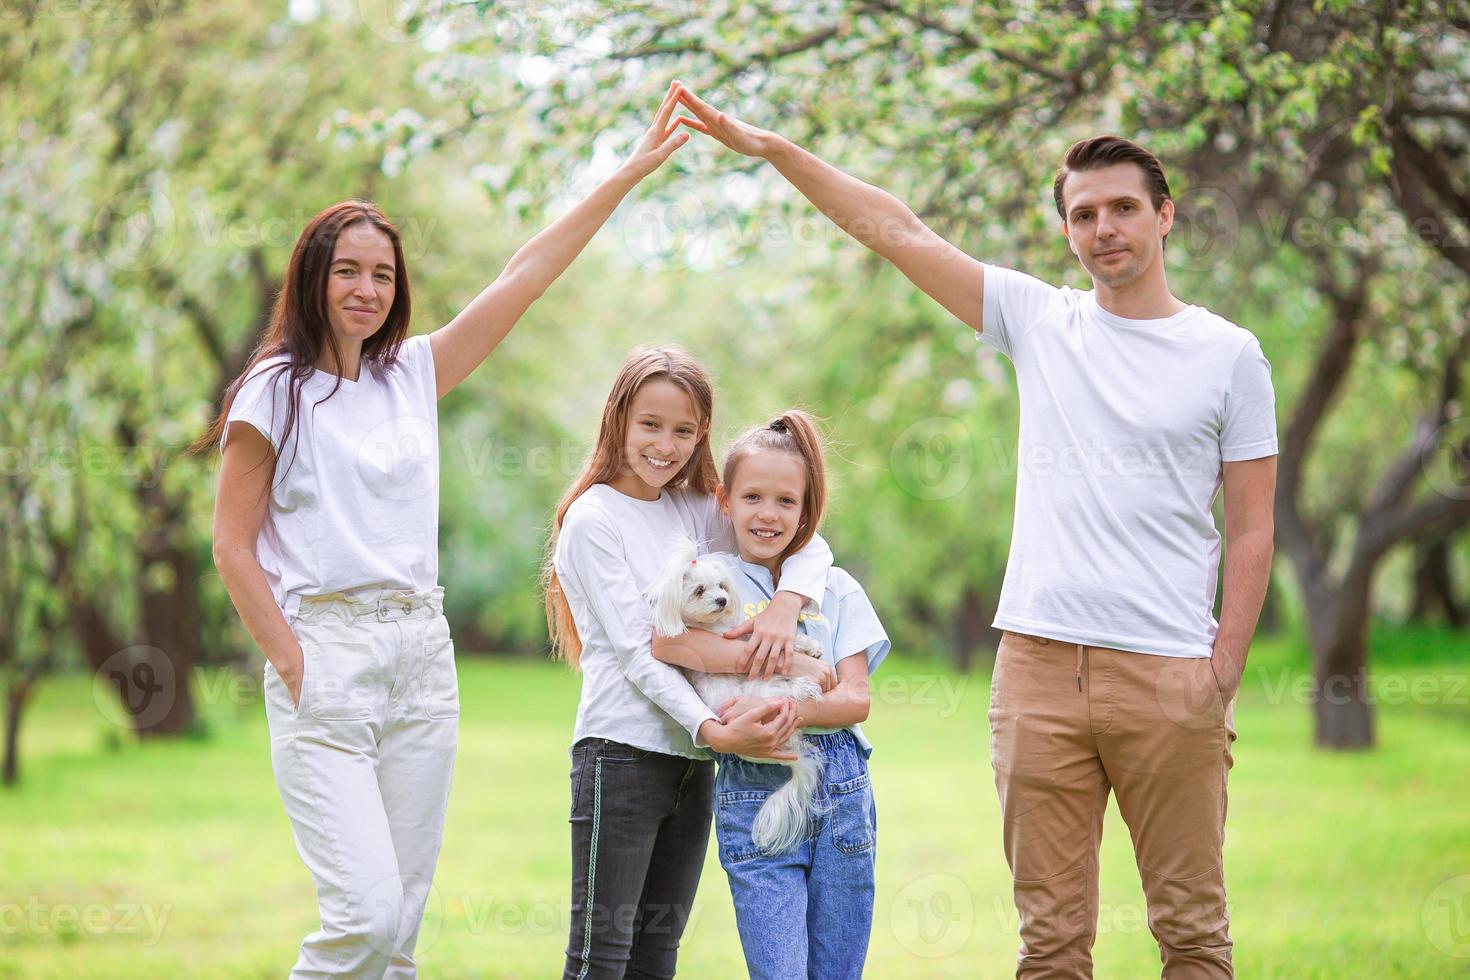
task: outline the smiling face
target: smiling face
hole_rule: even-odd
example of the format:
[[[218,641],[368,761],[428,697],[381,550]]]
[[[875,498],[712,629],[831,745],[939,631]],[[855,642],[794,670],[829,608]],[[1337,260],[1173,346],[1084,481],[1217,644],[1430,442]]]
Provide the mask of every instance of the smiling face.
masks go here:
[[[629,408],[625,439],[623,472],[608,483],[623,494],[648,500],[657,500],[663,487],[679,473],[694,453],[707,424],[699,419],[692,400],[682,388],[663,376],[646,381],[634,395]]]
[[[722,485],[717,492],[721,510],[731,520],[742,558],[750,562],[763,565],[775,572],[781,556],[795,536],[804,516],[802,503],[806,480],[806,466],[800,456],[780,451],[753,451],[740,458],[729,487]]]
[[[377,332],[383,325],[393,304],[395,292],[395,255],[392,242],[386,234],[368,222],[360,221],[343,229],[337,239],[327,277],[327,306],[330,323],[340,346],[352,349]]]
[[[1172,201],[1165,200],[1158,211],[1153,208],[1142,168],[1134,163],[1122,163],[1098,169],[1075,171],[1066,176],[1063,198],[1067,216],[1063,229],[1071,249],[1095,282],[1112,289],[1127,287],[1153,273],[1162,274],[1163,237],[1171,229],[1174,210]]]

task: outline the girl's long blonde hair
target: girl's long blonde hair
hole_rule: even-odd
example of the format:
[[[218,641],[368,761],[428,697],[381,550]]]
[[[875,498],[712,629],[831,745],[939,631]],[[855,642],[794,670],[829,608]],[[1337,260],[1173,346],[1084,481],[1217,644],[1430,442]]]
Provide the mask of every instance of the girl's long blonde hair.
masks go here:
[[[543,560],[541,579],[553,658],[564,659],[575,669],[579,667],[582,644],[553,564],[556,541],[569,508],[589,487],[615,479],[628,466],[624,456],[631,405],[639,389],[650,380],[665,379],[678,386],[691,398],[702,431],[691,457],[666,486],[670,488],[686,487],[700,493],[713,494],[717,483],[716,469],[709,443],[714,397],[713,383],[707,371],[686,351],[678,346],[636,347],[626,358],[614,382],[604,408],[597,440],[581,471],[558,503]]]
[[[816,533],[824,516],[827,499],[827,479],[825,469],[823,441],[815,418],[803,410],[793,408],[782,412],[765,425],[752,427],[736,438],[727,451],[722,472],[724,493],[732,492],[739,463],[745,457],[759,451],[786,452],[802,461],[806,475],[805,486],[802,497],[802,518],[794,536],[779,556],[781,562],[804,547]]]

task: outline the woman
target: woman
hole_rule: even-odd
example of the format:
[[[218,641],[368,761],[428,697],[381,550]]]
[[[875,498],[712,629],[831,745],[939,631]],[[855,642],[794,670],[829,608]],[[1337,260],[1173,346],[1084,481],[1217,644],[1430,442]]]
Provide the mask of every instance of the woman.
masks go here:
[[[427,336],[409,337],[410,293],[399,233],[372,204],[348,200],[313,218],[295,246],[269,328],[250,365],[227,390],[222,412],[195,451],[220,443],[223,453],[214,521],[215,563],[243,622],[266,656],[265,683],[274,772],[300,854],[316,884],[322,926],[304,939],[292,977],[405,977],[415,975],[413,952],[441,841],[455,751],[458,703],[453,651],[437,579],[438,452],[436,402],[467,377],[576,257],[629,191],[689,138],[676,130],[672,85],[653,122],[625,163],[587,198],[521,248],[498,277],[449,324]]]

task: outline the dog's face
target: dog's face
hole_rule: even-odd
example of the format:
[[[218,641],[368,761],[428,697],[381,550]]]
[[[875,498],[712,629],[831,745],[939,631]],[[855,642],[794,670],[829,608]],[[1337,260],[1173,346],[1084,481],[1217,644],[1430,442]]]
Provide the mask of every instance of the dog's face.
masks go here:
[[[685,539],[676,545],[657,588],[653,612],[655,629],[661,636],[675,636],[684,632],[687,627],[698,627],[715,631],[735,625],[740,621],[739,595],[733,577],[723,565],[714,560],[698,560],[692,541]]]
[[[680,617],[687,625],[706,627],[718,625],[729,619],[738,608],[739,599],[735,584],[726,569],[716,562],[693,560],[685,568],[682,579]]]

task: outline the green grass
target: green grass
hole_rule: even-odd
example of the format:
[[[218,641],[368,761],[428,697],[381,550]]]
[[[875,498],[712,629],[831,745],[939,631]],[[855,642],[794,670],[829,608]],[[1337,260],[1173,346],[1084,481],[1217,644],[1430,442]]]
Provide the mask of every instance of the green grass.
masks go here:
[[[213,675],[204,706],[210,737],[141,746],[117,736],[82,678],[53,678],[42,688],[23,731],[23,783],[0,797],[0,978],[281,977],[292,962],[299,938],[315,926],[313,888],[296,855],[271,776],[263,711],[251,697],[235,698]],[[1238,970],[1241,977],[1313,978],[1470,977],[1470,695],[1466,638],[1431,632],[1389,632],[1375,638],[1379,747],[1371,753],[1326,754],[1312,749],[1309,709],[1292,698],[1304,658],[1288,640],[1262,641],[1254,651],[1239,705],[1226,852]],[[545,978],[559,973],[566,929],[569,873],[567,747],[579,682],[559,666],[463,657],[461,743],[443,853],[420,949],[424,977]],[[878,748],[872,761],[880,819],[878,894],[868,972],[869,977],[1010,977],[1017,942],[988,755],[986,674],[964,676],[896,657],[874,680],[879,694],[867,730]],[[1101,931],[1094,951],[1097,977],[1157,976],[1158,963],[1124,826],[1110,809],[1104,840]],[[744,976],[731,905],[721,869],[712,851],[681,957],[681,974],[706,980]]]

